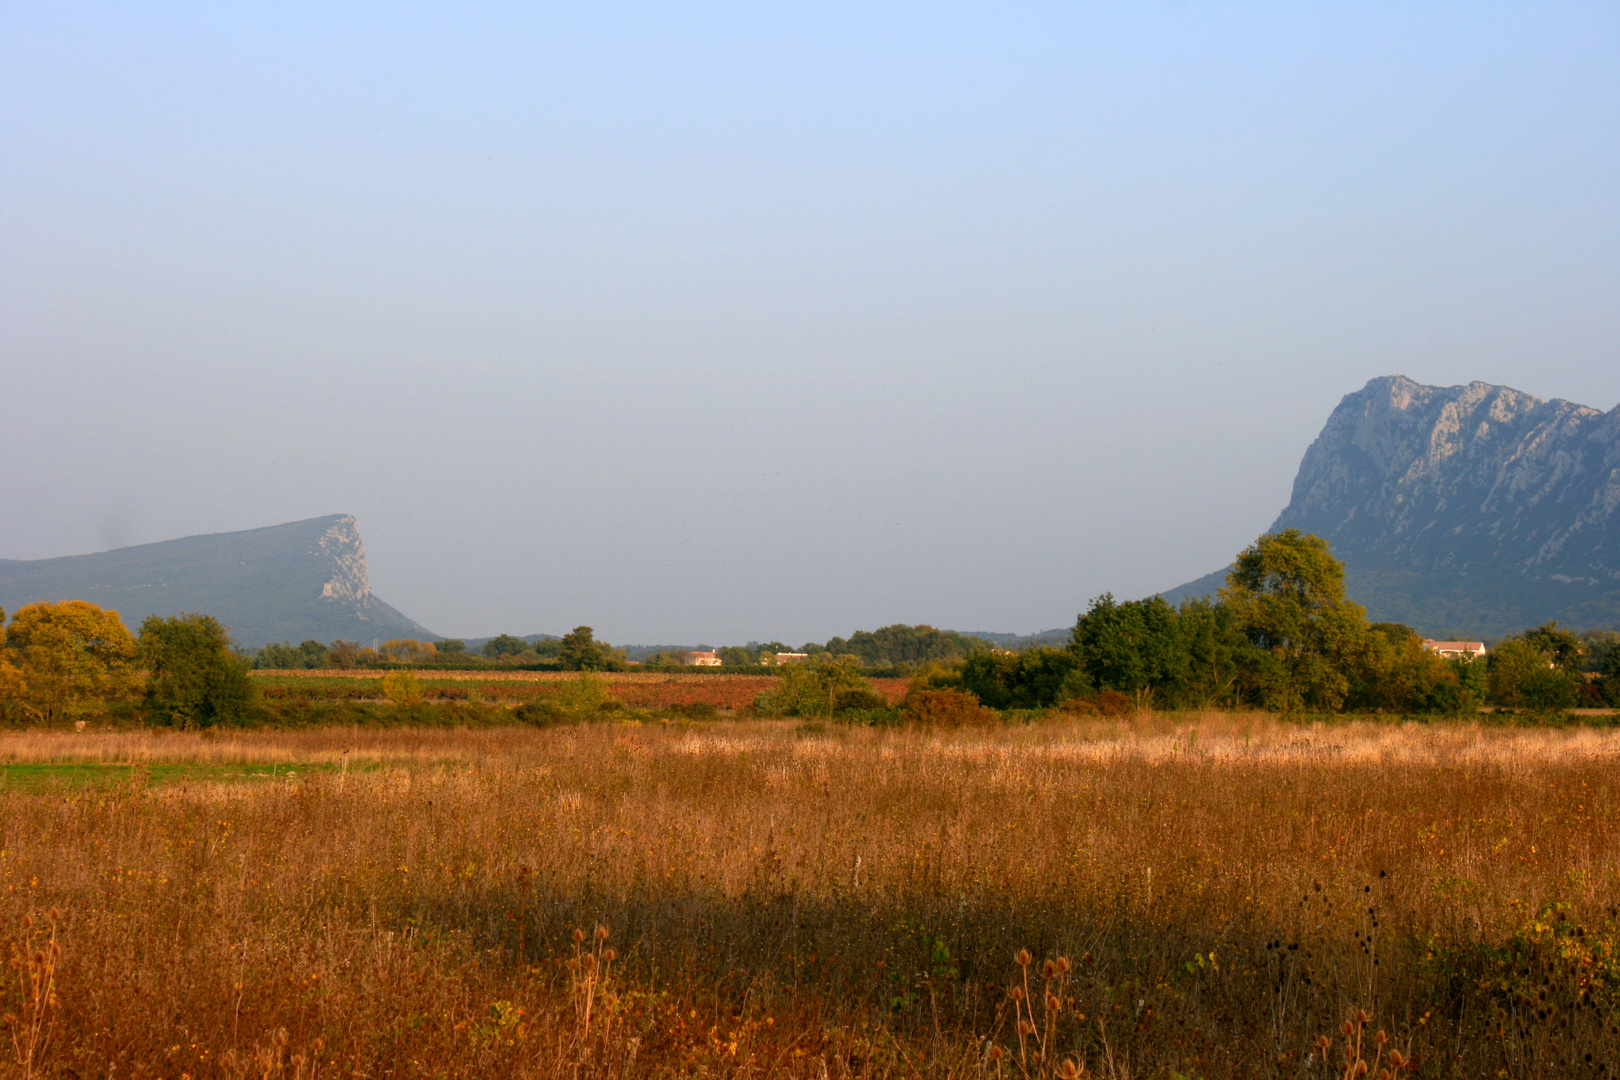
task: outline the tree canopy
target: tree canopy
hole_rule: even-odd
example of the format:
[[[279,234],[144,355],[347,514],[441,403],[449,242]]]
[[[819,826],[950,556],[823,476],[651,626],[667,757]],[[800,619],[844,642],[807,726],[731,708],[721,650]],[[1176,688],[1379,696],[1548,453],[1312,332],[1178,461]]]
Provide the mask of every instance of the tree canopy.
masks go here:
[[[588,626],[580,626],[563,636],[557,658],[565,669],[580,671],[601,671],[620,670],[624,665],[616,651],[606,642],[600,642],[595,639],[593,629]]]
[[[825,643],[824,650],[835,655],[854,655],[867,666],[887,667],[905,664],[914,665],[961,659],[969,654],[987,648],[984,641],[952,631],[939,630],[926,624],[915,625],[895,624],[872,631],[857,631],[847,639],[836,637]]]
[[[73,712],[85,703],[129,696],[140,684],[135,668],[136,642],[115,612],[85,601],[71,600],[58,603],[32,603],[19,608],[5,632],[4,647],[7,670],[0,670],[0,689],[9,694],[9,702],[37,719],[49,722]]]
[[[493,659],[522,653],[530,648],[529,643],[522,638],[508,634],[502,634],[488,640],[482,648],[483,655]]]
[[[1350,689],[1348,666],[1368,630],[1364,608],[1345,597],[1343,564],[1331,554],[1327,541],[1294,528],[1263,536],[1240,554],[1220,593],[1223,603],[1230,608],[1248,640],[1264,655],[1253,673],[1254,688],[1268,705],[1286,711],[1304,707],[1331,710],[1341,707]]]
[[[181,728],[206,727],[242,720],[254,698],[244,659],[238,655],[228,631],[214,616],[184,613],[168,618],[152,616],[143,621],[138,645],[139,657],[147,672],[143,707],[156,722]]]

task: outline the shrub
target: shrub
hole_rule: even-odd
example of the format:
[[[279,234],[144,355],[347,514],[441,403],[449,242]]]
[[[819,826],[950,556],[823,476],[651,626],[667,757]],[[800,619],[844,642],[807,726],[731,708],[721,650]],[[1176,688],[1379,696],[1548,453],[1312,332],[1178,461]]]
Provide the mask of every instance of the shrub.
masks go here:
[[[887,700],[868,685],[841,687],[832,693],[832,705],[834,713],[885,709],[888,705]]]
[[[785,665],[779,668],[780,678],[776,687],[759,695],[754,704],[755,709],[762,714],[774,716],[831,716],[834,712],[885,707],[886,703],[858,672],[858,662],[854,656],[834,656],[823,652],[802,663]]]
[[[1103,690],[1094,694],[1072,698],[1062,704],[1062,708],[1067,712],[1082,715],[1098,715],[1108,717],[1115,717],[1132,714],[1136,710],[1136,704],[1130,696],[1115,690]]]
[[[381,681],[383,694],[395,706],[408,707],[419,703],[424,695],[424,688],[414,672],[407,670],[390,671]]]
[[[975,695],[968,691],[947,689],[917,689],[908,693],[903,703],[903,708],[908,720],[921,725],[945,728],[989,725],[999,721],[996,713],[983,705]]]
[[[622,708],[624,704],[610,694],[603,679],[593,672],[582,670],[578,677],[562,684],[551,700],[559,707],[573,713],[589,713]]]

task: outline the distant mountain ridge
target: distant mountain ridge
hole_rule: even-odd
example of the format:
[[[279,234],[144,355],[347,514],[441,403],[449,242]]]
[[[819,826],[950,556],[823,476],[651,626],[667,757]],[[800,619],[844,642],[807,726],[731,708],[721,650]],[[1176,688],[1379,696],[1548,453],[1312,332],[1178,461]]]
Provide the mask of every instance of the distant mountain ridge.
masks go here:
[[[148,614],[167,616],[184,611],[212,614],[230,627],[239,645],[251,648],[278,641],[351,639],[369,645],[373,639],[414,638],[433,641],[439,637],[376,597],[371,591],[364,549],[355,519],[348,515],[333,515],[259,529],[189,537],[85,555],[39,560],[0,560],[0,604],[10,613],[27,602],[83,599],[117,611],[133,631]]]
[[[1620,626],[1620,408],[1607,412],[1561,400],[1544,401],[1511,388],[1479,382],[1443,388],[1423,385],[1399,375],[1378,378],[1342,400],[1302,459],[1289,503],[1268,531],[1296,528],[1323,536],[1346,565],[1347,589],[1375,621],[1403,621],[1428,634],[1460,632],[1493,638],[1555,618],[1575,629]],[[1212,593],[1224,582],[1224,569],[1163,594],[1170,599]]]

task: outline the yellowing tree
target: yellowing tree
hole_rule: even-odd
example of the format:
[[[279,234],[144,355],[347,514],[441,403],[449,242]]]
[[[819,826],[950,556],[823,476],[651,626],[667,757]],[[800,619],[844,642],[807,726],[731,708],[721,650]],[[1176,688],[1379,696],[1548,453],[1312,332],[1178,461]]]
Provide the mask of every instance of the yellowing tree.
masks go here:
[[[0,671],[0,693],[12,679],[16,682],[14,700],[30,715],[47,723],[77,710],[90,701],[100,702],[131,696],[141,684],[135,668],[136,642],[116,613],[88,602],[73,600],[56,603],[27,604],[16,613],[5,633],[4,654],[16,676]]]
[[[382,658],[391,662],[412,664],[421,663],[430,663],[436,659],[438,650],[434,643],[421,641],[414,639],[397,639],[383,642],[377,650]]]
[[[0,607],[0,717],[6,716],[10,711],[21,707],[21,699],[27,687],[19,669],[13,664],[7,651],[4,647],[6,638],[4,609]]]

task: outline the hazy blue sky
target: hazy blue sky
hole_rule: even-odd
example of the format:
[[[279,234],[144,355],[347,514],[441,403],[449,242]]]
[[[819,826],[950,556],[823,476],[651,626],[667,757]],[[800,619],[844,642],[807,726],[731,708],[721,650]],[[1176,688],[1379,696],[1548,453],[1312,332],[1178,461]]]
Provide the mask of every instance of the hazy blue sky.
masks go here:
[[[1215,569],[1268,525],[1286,501],[1299,458],[1341,396],[1388,372],[1442,385],[1481,379],[1608,409],[1620,402],[1620,13],[1615,3],[1237,4],[107,4],[4,2],[0,27],[0,557],[35,558],[345,512],[359,518],[378,595],[443,634],[560,631],[584,621],[614,642],[813,640],[895,621],[1021,632],[1068,624],[1094,594],[1143,595]]]

